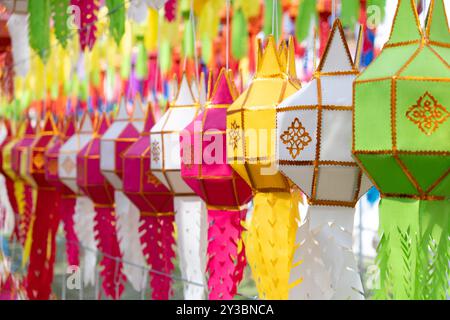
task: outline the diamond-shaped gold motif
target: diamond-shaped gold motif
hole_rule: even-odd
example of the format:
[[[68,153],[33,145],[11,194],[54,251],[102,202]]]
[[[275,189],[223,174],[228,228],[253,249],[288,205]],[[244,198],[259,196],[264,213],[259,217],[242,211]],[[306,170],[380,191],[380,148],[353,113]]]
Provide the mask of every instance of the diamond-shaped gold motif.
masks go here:
[[[147,183],[149,183],[157,187],[158,186],[160,185],[160,181],[150,172],[152,171],[148,171],[146,175],[147,175]]]
[[[50,174],[53,175],[57,175],[58,169],[58,164],[56,159],[51,159],[49,162],[48,169]]]
[[[151,147],[151,152],[153,161],[156,162],[160,160],[160,151],[161,153],[159,142],[157,141],[153,141]]]
[[[296,117],[289,128],[280,136],[281,140],[286,147],[293,159],[297,158],[302,150],[312,141],[312,139],[297,117]]]
[[[438,101],[427,91],[417,102],[414,106],[410,107],[406,113],[407,118],[417,125],[422,132],[429,136],[433,134],[438,128],[440,124],[443,124],[450,115],[450,114],[444,106],[440,105]]]
[[[38,169],[40,169],[44,166],[45,160],[43,154],[44,153],[38,153],[34,156],[33,161],[34,166]]]
[[[62,164],[62,168],[64,169],[67,174],[70,174],[75,168],[76,167],[74,162],[70,157],[66,157]]]
[[[233,121],[231,124],[231,128],[229,132],[229,143],[233,148],[235,151],[238,147],[239,142],[241,139],[240,126],[238,125],[236,121]]]

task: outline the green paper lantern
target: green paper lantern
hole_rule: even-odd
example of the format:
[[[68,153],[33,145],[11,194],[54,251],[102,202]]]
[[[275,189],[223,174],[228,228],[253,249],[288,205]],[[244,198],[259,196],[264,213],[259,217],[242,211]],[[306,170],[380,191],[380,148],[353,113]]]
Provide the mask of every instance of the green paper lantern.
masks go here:
[[[434,299],[445,298],[448,285],[449,259],[450,209],[450,51],[450,37],[443,0],[432,0],[425,30],[421,30],[414,0],[399,0],[390,38],[379,56],[355,81],[353,151],[355,157],[383,195],[380,205],[380,229],[381,239],[378,258],[381,276],[381,289],[378,293],[379,298],[413,299]],[[430,284],[435,282],[435,287],[430,291]]]

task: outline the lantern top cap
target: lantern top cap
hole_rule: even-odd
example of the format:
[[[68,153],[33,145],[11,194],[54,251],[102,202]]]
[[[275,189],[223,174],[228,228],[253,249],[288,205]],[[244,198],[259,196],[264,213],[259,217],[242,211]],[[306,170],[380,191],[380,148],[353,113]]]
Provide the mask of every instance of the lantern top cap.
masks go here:
[[[80,122],[80,127],[79,132],[82,133],[92,133],[93,131],[93,125],[92,120],[88,113],[86,112],[85,112],[82,117],[81,121]]]
[[[151,131],[151,129],[155,124],[155,120],[153,111],[153,107],[149,102],[145,117],[144,123],[144,127],[143,132],[146,133]]]
[[[62,134],[66,137],[72,136],[75,132],[76,130],[76,126],[75,119],[72,115],[71,117],[69,117],[67,121],[63,127]]]
[[[116,121],[125,121],[129,120],[130,117],[127,110],[127,106],[126,99],[124,98],[122,98],[119,103],[119,106],[117,112]]]
[[[237,97],[238,93],[236,88],[232,79],[232,74],[231,70],[227,70],[224,68],[222,68],[216,81],[214,85],[208,88],[213,92],[208,93],[209,98],[210,96],[209,103],[210,105],[227,104],[232,104]]]
[[[421,40],[423,36],[417,11],[415,1],[413,0],[398,0],[398,3],[389,39],[386,45],[393,45],[406,44],[417,41]]]
[[[277,48],[273,35],[268,35],[267,43],[264,49],[262,48],[261,39],[258,40],[257,51],[258,62],[257,67],[256,78],[273,77],[282,77],[287,75],[293,79],[297,79],[295,68],[295,59],[294,42],[293,37],[290,37],[287,45],[283,40]]]
[[[110,122],[109,118],[105,112],[102,112],[101,115],[98,115],[98,119],[97,124],[95,129],[95,133],[100,135],[104,133],[108,128],[110,124]]]
[[[25,130],[24,134],[27,135],[31,135],[35,134],[35,130],[32,125],[31,120],[29,117],[27,117],[25,123]]]
[[[199,86],[195,82],[195,80],[190,84],[186,74],[184,72],[178,85],[178,90],[176,95],[171,106],[185,106],[194,105],[199,103],[202,97],[199,93]],[[204,88],[201,85],[200,88]]]
[[[334,23],[328,40],[326,46],[323,57],[320,62],[317,71],[322,73],[349,72],[357,72],[347,43],[342,25],[339,19],[336,19]]]
[[[131,120],[141,120],[145,119],[145,115],[142,106],[142,100],[139,94],[138,94],[135,99],[133,106],[131,117]]]
[[[445,7],[444,0],[431,0],[431,1],[426,21],[426,26],[425,35],[429,40],[434,42],[446,44],[450,44],[450,30],[448,22],[446,9]]]
[[[40,133],[56,133],[57,131],[53,116],[50,111],[47,111],[45,114],[44,121],[44,125],[43,125],[41,130]]]

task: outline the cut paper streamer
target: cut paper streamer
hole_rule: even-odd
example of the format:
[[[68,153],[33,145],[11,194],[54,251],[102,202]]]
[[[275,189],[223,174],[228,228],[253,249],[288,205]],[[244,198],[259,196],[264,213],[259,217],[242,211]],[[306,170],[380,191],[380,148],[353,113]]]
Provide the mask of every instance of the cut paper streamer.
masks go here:
[[[209,299],[216,300],[229,300],[233,298],[242,279],[244,269],[246,265],[245,252],[241,236],[246,215],[245,205],[250,201],[252,194],[251,189],[241,177],[234,172],[230,166],[226,164],[226,114],[227,108],[235,99],[238,93],[232,81],[230,72],[222,69],[213,89],[210,81],[210,86],[208,94],[209,99],[205,107],[204,112],[199,115],[184,129],[190,134],[181,137],[183,156],[182,168],[181,172],[184,180],[196,194],[204,200],[208,209],[208,242],[207,253],[208,257],[207,270],[209,274],[208,283]]]
[[[172,281],[171,274],[174,267],[172,260],[175,256],[174,246],[175,242],[174,235],[174,205],[173,194],[150,172],[150,144],[149,133],[155,122],[151,108],[149,107],[146,114],[144,128],[138,140],[129,147],[123,155],[123,174],[126,178],[123,182],[123,189],[125,194],[140,211],[139,224],[139,235],[144,256],[151,269],[149,273],[150,283],[152,290],[152,300],[168,300],[172,293],[171,289]]]
[[[71,0],[71,5],[74,10],[74,15],[78,15],[79,19],[79,24],[78,28],[80,45],[83,52],[87,47],[90,51],[95,44],[97,27],[96,24],[97,20],[97,16],[99,8],[99,4],[100,0]],[[76,19],[74,22],[77,23]]]
[[[26,15],[18,14],[13,13],[10,17],[7,23],[9,34],[11,38],[12,51],[13,55],[14,65],[14,71],[17,76],[25,77],[30,69],[30,54],[28,32],[28,20]]]
[[[390,38],[379,56],[355,81],[353,152],[355,157],[381,193],[380,212],[380,241],[377,260],[380,273],[380,287],[376,296],[381,299],[446,299],[448,293],[449,253],[450,175],[450,77],[448,48],[450,44],[450,33],[443,0],[431,0],[425,31],[421,29],[414,0],[399,0]]]
[[[117,300],[122,295],[126,278],[123,272],[123,268],[122,257],[119,246],[116,228],[117,220],[114,208],[114,190],[101,173],[100,166],[100,141],[102,136],[106,131],[110,124],[107,115],[103,113],[102,115],[98,116],[94,132],[91,139],[77,155],[77,184],[82,190],[93,201],[96,214],[94,219],[95,223],[94,228],[99,250],[104,254],[100,262],[101,267],[102,285],[103,290],[106,296]]]
[[[122,100],[119,106],[118,112],[115,120],[103,135],[100,142],[100,168],[102,174],[115,190],[114,195],[117,217],[117,230],[122,256],[128,263],[123,266],[125,274],[135,290],[140,291],[142,290],[144,272],[141,268],[137,267],[145,264],[139,238],[139,215],[138,210],[123,193],[123,160],[122,155],[138,138],[143,127],[144,114],[143,114],[140,103],[136,104],[131,115],[128,115],[125,100]]]
[[[80,251],[79,261],[82,261],[82,265],[84,285],[95,284],[95,267],[97,258],[97,244],[94,235],[94,219],[95,213],[92,201],[82,193],[76,182],[77,174],[76,157],[78,153],[91,139],[93,132],[93,127],[91,119],[88,114],[84,114],[80,121],[76,131],[60,148],[58,158],[58,174],[60,181],[76,195],[75,211],[73,216],[75,233],[82,246],[87,248]]]
[[[248,261],[257,286],[259,297],[263,299],[288,299],[289,277],[295,244],[295,234],[298,227],[298,204],[291,192],[290,182],[277,170],[275,161],[276,141],[274,136],[276,125],[276,106],[283,100],[298,91],[299,85],[295,71],[293,39],[290,39],[288,48],[282,41],[278,50],[273,36],[269,36],[264,50],[258,45],[258,67],[254,78],[248,87],[227,110],[227,161],[254,191],[254,212],[245,237]]]
[[[348,48],[340,21],[336,20],[319,66],[311,82],[302,89],[282,102],[277,108],[277,127],[279,168],[307,197],[309,206],[307,215],[310,223],[300,229],[307,234],[299,234],[301,238],[307,240],[314,249],[310,253],[300,245],[297,250],[291,277],[292,288],[289,299],[334,299],[343,300],[364,298],[361,280],[356,268],[356,262],[352,252],[352,239],[353,223],[356,203],[372,186],[369,180],[352,158],[351,147],[353,81],[358,74]],[[327,288],[322,287],[330,274]],[[324,268],[317,268],[318,259]],[[307,259],[316,260],[310,263]]]
[[[60,126],[65,128],[56,135],[55,135],[49,144],[44,156],[45,163],[44,167],[45,171],[45,177],[48,182],[57,189],[57,191],[60,195],[59,217],[62,221],[65,234],[67,262],[69,266],[79,266],[79,254],[78,239],[75,232],[73,216],[75,212],[76,196],[74,192],[62,183],[58,174],[58,160],[59,152],[63,144],[75,133],[76,125],[75,121],[73,117],[69,117],[66,123]]]
[[[196,282],[198,284],[184,283],[184,298],[189,300],[200,299],[205,299],[206,275],[207,218],[205,205],[202,201],[182,179],[181,172],[181,163],[180,136],[184,129],[198,114],[202,105],[205,101],[206,96],[203,78],[199,86],[195,81],[190,85],[186,76],[183,75],[177,96],[171,104],[166,112],[150,131],[150,147],[151,169],[153,175],[175,195],[175,217],[178,233],[178,245],[180,260],[180,266],[183,277],[190,281]]]

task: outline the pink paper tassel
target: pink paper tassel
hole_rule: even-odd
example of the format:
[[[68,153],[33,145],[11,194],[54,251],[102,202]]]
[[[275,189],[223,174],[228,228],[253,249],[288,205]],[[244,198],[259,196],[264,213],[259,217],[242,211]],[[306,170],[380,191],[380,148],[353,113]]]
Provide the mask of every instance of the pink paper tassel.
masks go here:
[[[174,20],[176,16],[176,0],[168,0],[165,4],[165,8],[164,6],[165,12],[165,16],[166,20],[170,22]]]
[[[101,271],[102,280],[102,287],[106,296],[114,299],[118,299],[124,291],[124,283],[126,279],[125,275],[123,273],[123,267],[121,259],[121,254],[115,228],[116,220],[113,208],[103,207],[96,207],[95,223],[94,230],[99,249],[102,251],[103,255],[100,265],[103,267]]]
[[[244,229],[241,223],[246,214],[246,210],[236,211],[208,210],[208,224],[209,222],[208,237],[209,242],[207,250],[208,254],[208,259],[207,270],[209,274],[208,284],[210,300],[231,300],[236,293],[239,284],[243,277],[243,274],[246,263],[244,247],[238,252],[238,242]]]
[[[171,274],[174,268],[172,260],[175,256],[174,246],[175,244],[173,222],[174,224],[174,216],[155,217],[149,216],[140,216],[141,223],[139,231],[141,235],[141,241],[144,255],[152,270],[149,272],[150,278],[150,283],[152,290],[152,299],[157,300],[168,300],[172,294],[171,288],[172,282]]]
[[[95,24],[97,20],[97,15],[99,8],[99,0],[71,0],[71,5],[80,8],[74,10],[75,23],[78,21],[76,16],[79,12],[80,15],[78,20],[80,24],[78,27],[79,33],[79,37],[80,45],[83,51],[87,47],[92,50],[96,40],[96,33],[97,29]]]
[[[64,231],[65,232],[66,246],[67,261],[69,265],[74,266],[79,266],[79,254],[78,239],[76,233],[75,233],[73,217],[75,210],[76,197],[66,197],[62,196],[60,204],[60,216],[63,223]]]

